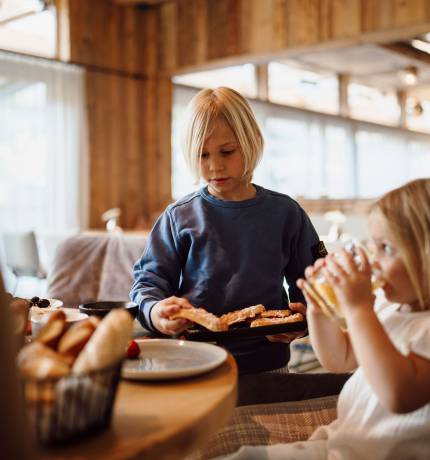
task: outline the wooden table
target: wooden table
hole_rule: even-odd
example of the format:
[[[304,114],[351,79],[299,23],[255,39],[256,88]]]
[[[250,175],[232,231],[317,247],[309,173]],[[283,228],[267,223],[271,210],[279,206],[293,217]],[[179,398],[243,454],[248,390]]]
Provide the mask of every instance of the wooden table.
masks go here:
[[[104,459],[109,460],[138,458],[162,460],[180,459],[201,447],[208,441],[211,435],[223,427],[228,420],[236,403],[237,366],[230,353],[226,362],[218,368],[206,374],[188,379],[159,382],[134,382],[122,380],[119,387],[111,427],[102,433],[88,439],[78,441],[67,447],[45,449],[40,453],[42,459]]]

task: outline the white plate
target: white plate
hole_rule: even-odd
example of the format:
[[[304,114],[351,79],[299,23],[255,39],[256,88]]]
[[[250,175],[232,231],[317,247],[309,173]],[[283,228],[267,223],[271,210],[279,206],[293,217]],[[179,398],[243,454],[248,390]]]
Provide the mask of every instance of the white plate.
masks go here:
[[[172,379],[193,376],[207,372],[221,365],[227,359],[227,352],[222,348],[215,345],[204,343],[170,339],[136,339],[141,352],[139,359],[129,359],[125,361],[122,370],[122,377],[129,379],[142,380],[151,380]]]
[[[66,316],[66,326],[69,327],[73,324],[77,322],[85,320],[88,316],[87,314],[79,312],[78,308],[65,308],[49,307],[45,308],[33,307],[32,308],[37,308],[37,310],[30,313],[32,336],[35,337],[39,332],[48,319],[51,313],[60,309],[63,310]]]
[[[56,299],[51,298],[53,299],[48,299],[50,302],[50,307],[53,308],[60,308],[64,306],[63,301]]]
[[[49,300],[50,304],[49,307],[42,308],[35,306],[34,306],[30,308],[34,310],[32,311],[44,310],[48,309],[52,310],[53,309],[57,309],[63,307],[63,301],[62,301],[58,299],[50,298],[46,299]]]

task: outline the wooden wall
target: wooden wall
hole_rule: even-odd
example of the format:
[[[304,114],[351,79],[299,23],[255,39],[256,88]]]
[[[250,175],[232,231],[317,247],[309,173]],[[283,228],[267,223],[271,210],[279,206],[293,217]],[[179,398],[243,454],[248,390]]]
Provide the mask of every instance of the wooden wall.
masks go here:
[[[372,41],[387,41],[408,37],[430,30],[430,2],[426,0],[215,0],[179,0],[159,5],[160,14],[161,68],[167,72],[176,72],[203,65],[227,62],[266,60],[271,57],[282,56],[323,46],[340,46],[365,40]]]
[[[90,156],[90,227],[101,227],[100,214],[110,207],[120,207],[123,212],[121,223],[125,228],[132,228],[139,222],[149,222],[171,199],[171,134],[172,74],[198,68],[222,66],[240,62],[261,61],[326,46],[338,46],[366,41],[390,41],[430,31],[430,2],[426,0],[174,0],[150,7],[116,4],[111,0],[56,0],[60,20],[61,58],[81,65],[87,69],[87,89]]]
[[[67,26],[70,39],[68,50],[63,46],[64,59],[86,67],[86,88],[90,165],[90,197],[89,222],[91,228],[102,228],[101,214],[109,208],[118,207],[122,210],[120,224],[125,228],[151,225],[153,218],[171,201],[171,147],[170,143],[172,88],[170,76],[160,75],[158,63],[158,12],[154,9],[141,9],[131,6],[119,6],[105,0],[59,0],[57,5],[63,13],[67,10]]]
[[[121,224],[126,228],[132,228],[138,225],[146,227],[151,224],[153,214],[162,209],[170,202],[171,194],[170,178],[171,174],[170,136],[171,84],[170,79],[134,79],[118,75],[109,75],[100,72],[89,70],[87,74],[87,92],[89,127],[90,173],[90,189],[91,203],[90,207],[91,227],[96,228],[101,226],[100,216],[107,208],[118,207],[122,209]],[[164,101],[164,106],[159,101]]]

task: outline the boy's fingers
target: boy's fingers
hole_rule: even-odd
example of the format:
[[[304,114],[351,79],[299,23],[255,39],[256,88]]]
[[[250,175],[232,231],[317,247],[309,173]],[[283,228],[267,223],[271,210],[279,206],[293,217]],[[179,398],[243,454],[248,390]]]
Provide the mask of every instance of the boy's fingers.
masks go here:
[[[160,311],[159,316],[163,318],[169,318],[172,314],[177,313],[180,309],[180,308],[177,304],[173,304],[171,305],[164,305],[166,306],[162,309]]]
[[[183,319],[179,319],[171,320],[164,318],[162,318],[161,321],[162,332],[163,332],[170,335],[173,334],[177,334],[183,331],[188,325],[188,321]]]
[[[183,298],[177,298],[177,304],[183,308],[192,308],[192,306],[188,300],[189,299]]]

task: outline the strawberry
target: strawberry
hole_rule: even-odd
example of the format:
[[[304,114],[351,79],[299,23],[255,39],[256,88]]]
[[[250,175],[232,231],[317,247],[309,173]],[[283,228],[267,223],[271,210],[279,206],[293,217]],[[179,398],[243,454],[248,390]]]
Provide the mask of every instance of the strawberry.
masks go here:
[[[128,345],[127,352],[127,358],[130,359],[134,359],[140,356],[140,350],[139,346],[136,341],[132,340],[130,340]]]

